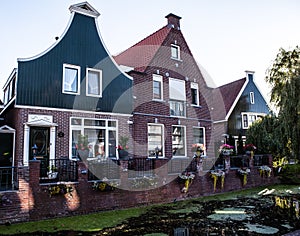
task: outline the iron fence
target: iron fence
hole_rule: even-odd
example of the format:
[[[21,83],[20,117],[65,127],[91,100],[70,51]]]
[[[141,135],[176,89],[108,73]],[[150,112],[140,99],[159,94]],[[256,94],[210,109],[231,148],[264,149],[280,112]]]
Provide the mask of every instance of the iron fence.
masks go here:
[[[48,182],[57,182],[64,181],[69,182],[67,181],[73,182],[78,181],[78,165],[76,161],[71,160],[67,158],[62,158],[58,159],[53,159],[49,160],[49,165],[45,165],[41,162],[40,173],[40,181],[41,183]]]

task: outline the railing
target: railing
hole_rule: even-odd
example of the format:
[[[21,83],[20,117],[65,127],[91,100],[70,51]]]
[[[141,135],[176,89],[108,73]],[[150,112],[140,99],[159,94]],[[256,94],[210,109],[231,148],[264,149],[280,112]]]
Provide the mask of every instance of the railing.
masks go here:
[[[18,173],[17,175],[18,168],[16,167],[0,167],[0,191],[3,191],[14,190],[18,189]]]
[[[94,180],[113,179],[119,179],[120,177],[120,164],[118,160],[106,159],[108,160],[100,160],[97,159],[93,160],[89,160],[87,161],[88,171],[88,180]]]
[[[268,165],[270,164],[269,159],[270,158],[269,155],[254,155],[253,160],[253,166],[259,166]]]
[[[43,163],[41,161],[40,174],[40,181],[41,183],[48,182],[57,182],[64,181],[68,182],[69,181],[73,182],[78,180],[78,165],[76,161],[73,161],[67,158],[62,158],[60,159],[53,159],[49,161],[49,166],[47,166]]]
[[[129,159],[128,164],[128,178],[132,178],[148,176],[154,176],[154,167],[155,159],[153,158],[146,158],[148,159],[142,158],[136,158],[134,159]]]

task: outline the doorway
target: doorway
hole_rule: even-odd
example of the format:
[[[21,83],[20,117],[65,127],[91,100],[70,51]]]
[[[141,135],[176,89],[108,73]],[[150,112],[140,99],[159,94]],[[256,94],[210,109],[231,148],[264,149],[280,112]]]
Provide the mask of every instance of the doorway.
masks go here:
[[[50,128],[48,127],[36,127],[32,126],[31,128],[30,126],[30,141],[29,146],[30,144],[29,154],[30,160],[36,159],[41,161],[40,172],[40,176],[43,177],[47,177],[47,173],[49,165],[49,161],[50,141]]]

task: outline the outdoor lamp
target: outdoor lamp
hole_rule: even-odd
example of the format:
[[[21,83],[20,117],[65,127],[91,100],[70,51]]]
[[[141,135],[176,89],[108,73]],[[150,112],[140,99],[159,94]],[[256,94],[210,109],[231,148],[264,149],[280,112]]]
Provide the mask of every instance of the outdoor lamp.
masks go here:
[[[32,146],[33,160],[36,160],[37,149],[38,149],[37,145],[35,143],[33,147]]]

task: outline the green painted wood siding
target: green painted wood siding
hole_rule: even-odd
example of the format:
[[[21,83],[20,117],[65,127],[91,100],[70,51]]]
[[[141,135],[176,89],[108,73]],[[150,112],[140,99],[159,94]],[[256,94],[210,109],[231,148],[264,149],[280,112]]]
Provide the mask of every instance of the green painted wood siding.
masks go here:
[[[75,13],[74,17],[68,30],[58,44],[49,51],[41,56],[30,60],[20,60],[18,63],[18,71],[17,90],[16,105],[24,105],[46,107],[68,109],[75,109],[91,111],[99,111],[131,114],[132,110],[132,80],[128,77],[120,72],[105,49],[99,37],[96,25],[95,19],[81,14]],[[63,71],[63,63],[80,66],[81,70],[80,79],[80,95],[72,95],[62,93]],[[87,67],[102,70],[102,98],[86,96],[86,83],[85,79]]]

